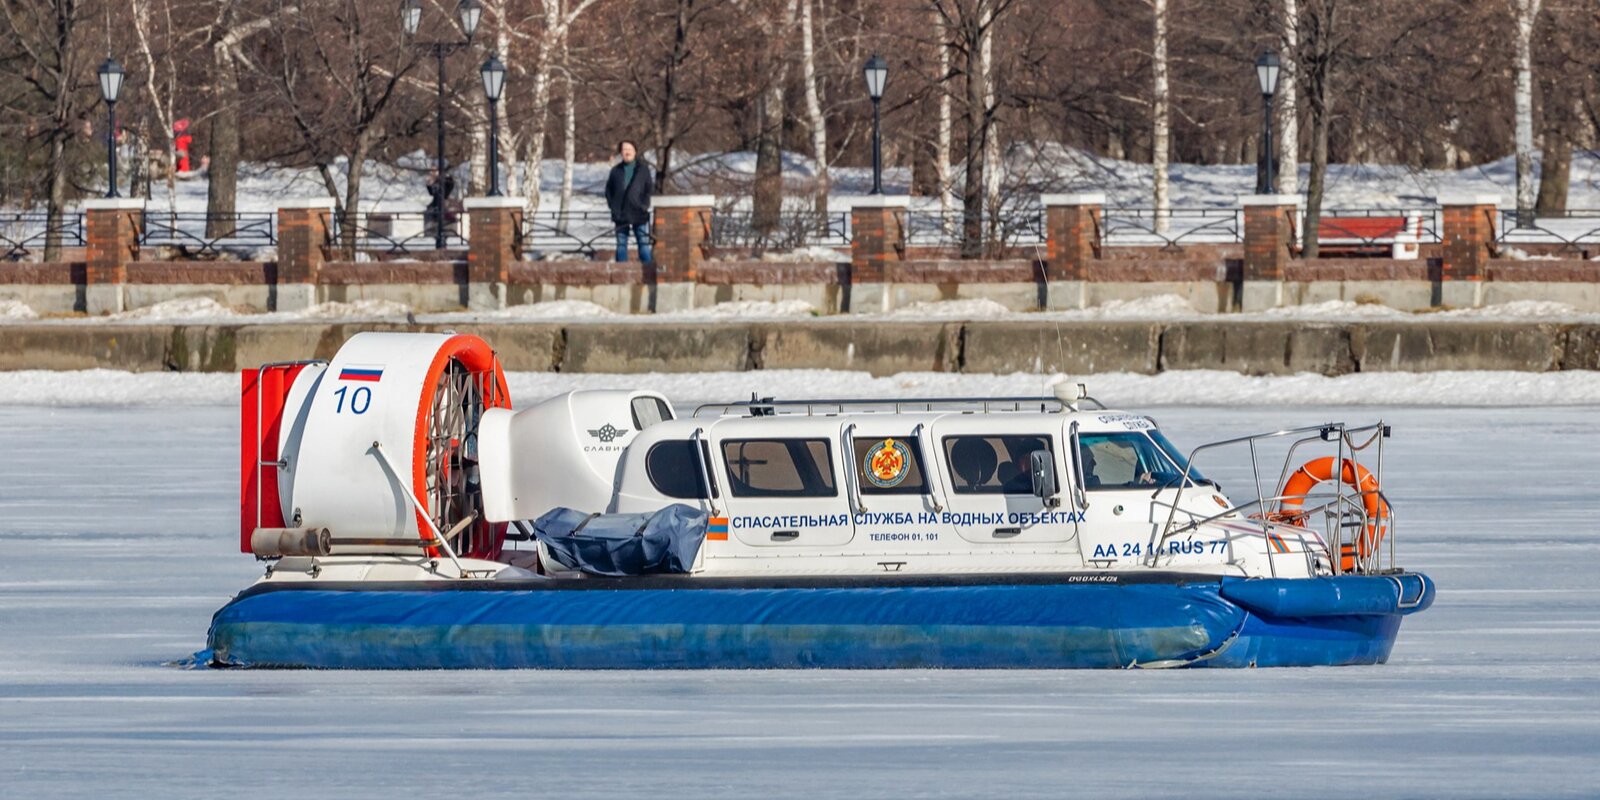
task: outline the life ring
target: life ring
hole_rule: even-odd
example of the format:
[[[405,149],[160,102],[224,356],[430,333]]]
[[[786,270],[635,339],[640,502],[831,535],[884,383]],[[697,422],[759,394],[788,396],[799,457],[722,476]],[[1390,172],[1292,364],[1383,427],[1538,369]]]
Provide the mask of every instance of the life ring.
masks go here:
[[[1367,468],[1349,459],[1343,459],[1339,479],[1341,483],[1358,488],[1368,521],[1363,535],[1356,538],[1355,542],[1341,545],[1341,569],[1346,572],[1354,570],[1357,563],[1366,561],[1370,555],[1378,551],[1386,533],[1390,512],[1388,504],[1381,495],[1378,480]],[[1268,516],[1272,521],[1292,524],[1304,527],[1307,515],[1301,511],[1306,496],[1318,484],[1334,480],[1334,457],[1323,457],[1308,461],[1291,474],[1284,484],[1278,511]]]

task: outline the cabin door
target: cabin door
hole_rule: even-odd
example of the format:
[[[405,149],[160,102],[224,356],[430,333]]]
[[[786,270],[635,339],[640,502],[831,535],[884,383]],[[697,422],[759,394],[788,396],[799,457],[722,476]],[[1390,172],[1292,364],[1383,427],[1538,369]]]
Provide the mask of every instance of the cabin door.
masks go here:
[[[1208,550],[1219,550],[1224,545],[1195,541],[1192,535],[1180,541],[1162,542],[1154,535],[1166,522],[1179,490],[1172,483],[1171,467],[1140,428],[1131,422],[1129,431],[1105,432],[1083,432],[1070,425],[1068,439],[1075,459],[1072,492],[1087,504],[1083,512],[1082,545],[1084,559],[1090,566],[1102,568],[1135,566],[1155,562],[1149,548],[1156,547],[1156,556],[1166,555],[1170,547],[1175,555],[1202,555]],[[1180,521],[1190,518],[1180,513]]]
[[[882,419],[865,419],[845,425],[842,441],[846,443],[846,479],[858,540],[872,552],[888,556],[934,552],[948,548],[949,528],[940,518],[944,509],[938,498],[939,493],[928,470],[931,441],[923,424],[910,425],[890,417]],[[884,569],[897,572],[906,563],[887,558]]]
[[[820,436],[772,436],[769,427],[751,430],[748,437],[741,432],[723,432],[728,425],[718,425],[713,450],[721,484],[727,487],[725,503],[730,533],[741,543],[753,546],[839,546],[849,543],[855,534],[840,480],[838,437]]]
[[[970,542],[984,544],[1067,542],[1076,536],[1079,518],[1064,490],[1050,502],[1034,494],[1028,467],[1030,454],[1041,449],[1049,452],[1059,481],[1064,482],[1066,474],[1060,444],[1060,423],[1048,424],[1041,421],[1002,419],[981,415],[939,421],[934,427],[938,457],[943,465],[938,477],[947,487],[949,517],[958,536]]]

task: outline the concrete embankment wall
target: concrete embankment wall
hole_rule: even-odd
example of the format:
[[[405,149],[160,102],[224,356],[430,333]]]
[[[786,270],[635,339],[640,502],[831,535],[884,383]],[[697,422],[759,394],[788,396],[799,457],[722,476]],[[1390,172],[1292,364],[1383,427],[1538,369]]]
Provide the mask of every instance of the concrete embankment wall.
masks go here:
[[[1123,372],[1150,374],[1168,370],[1211,369],[1263,375],[1397,371],[1487,370],[1546,371],[1600,368],[1600,324],[1426,320],[1312,323],[1288,321],[911,321],[810,321],[458,324],[454,325],[354,324],[189,325],[21,324],[0,326],[0,370],[105,368],[134,371],[233,371],[273,361],[331,357],[347,337],[364,330],[452,330],[480,335],[494,345],[508,370],[612,373],[730,371],[765,369],[847,369],[882,375],[913,371],[984,373],[1034,372],[1080,374]]]

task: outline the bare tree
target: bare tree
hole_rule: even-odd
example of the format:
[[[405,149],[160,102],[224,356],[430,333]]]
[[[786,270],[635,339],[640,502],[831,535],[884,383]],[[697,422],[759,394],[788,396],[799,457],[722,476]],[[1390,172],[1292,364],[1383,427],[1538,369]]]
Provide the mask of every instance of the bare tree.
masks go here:
[[[1536,19],[1543,0],[1510,0],[1515,30],[1515,64],[1516,78],[1514,99],[1515,117],[1516,181],[1516,200],[1518,224],[1531,224],[1536,198],[1536,189],[1533,171],[1534,140],[1533,127],[1533,74],[1532,41]]]
[[[1158,233],[1164,233],[1169,229],[1171,209],[1169,190],[1168,166],[1170,145],[1170,95],[1168,77],[1168,5],[1167,0],[1150,0],[1154,21],[1154,30],[1152,40],[1152,166],[1155,210],[1155,228]]]
[[[0,0],[0,10],[6,27],[0,30],[0,66],[21,90],[19,98],[8,98],[7,106],[22,113],[28,120],[32,139],[41,140],[45,150],[44,177],[48,231],[43,259],[50,261],[60,260],[63,212],[69,197],[72,166],[67,154],[78,135],[79,125],[96,100],[89,90],[92,57],[82,40],[83,5],[76,0]]]
[[[814,39],[813,5],[820,0],[800,0],[801,57],[807,125],[810,132],[812,156],[816,172],[813,190],[815,210],[819,216],[827,216],[830,189],[827,126],[823,111],[817,72],[817,57]]]
[[[1298,72],[1299,28],[1298,0],[1281,0],[1279,20],[1282,57],[1281,62],[1281,77],[1279,82],[1276,133],[1277,153],[1279,165],[1275,175],[1274,191],[1284,194],[1298,194],[1299,144]]]

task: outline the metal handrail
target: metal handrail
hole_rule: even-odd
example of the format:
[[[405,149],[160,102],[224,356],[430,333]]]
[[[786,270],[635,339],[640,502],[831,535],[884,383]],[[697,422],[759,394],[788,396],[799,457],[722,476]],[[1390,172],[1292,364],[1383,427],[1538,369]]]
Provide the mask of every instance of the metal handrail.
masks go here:
[[[833,413],[842,413],[845,408],[878,407],[892,407],[891,413],[904,413],[907,408],[932,412],[935,406],[980,406],[982,413],[1011,412],[1023,412],[1022,404],[1055,404],[1055,412],[1072,410],[1073,406],[1055,397],[955,397],[891,400],[861,399],[774,400],[770,399],[701,404],[690,416],[697,417],[704,411],[718,409],[725,417],[730,411],[758,409],[804,408],[807,416],[815,415],[815,408],[834,409]],[[1079,400],[1091,402],[1100,410],[1106,410],[1105,406],[1094,398],[1085,396]],[[1000,409],[992,408],[993,404],[1011,404],[1011,408]]]
[[[1188,456],[1165,522],[1158,537],[1153,531],[1152,542],[1164,542],[1173,532],[1173,526],[1184,490],[1190,485],[1195,461],[1201,452],[1238,444],[1249,444],[1257,498],[1254,502],[1238,505],[1207,519],[1214,520],[1243,508],[1255,506],[1268,514],[1268,502],[1275,503],[1279,509],[1286,496],[1265,497],[1261,488],[1256,441],[1312,433],[1317,434],[1294,441],[1286,455],[1276,488],[1281,490],[1286,481],[1293,456],[1301,445],[1314,440],[1338,441],[1337,464],[1341,464],[1334,502],[1346,501],[1341,465],[1348,459],[1354,466],[1354,472],[1359,474],[1360,464],[1355,454],[1377,442],[1379,446],[1379,471],[1374,476],[1381,488],[1382,443],[1392,428],[1381,421],[1369,425],[1349,429],[1344,423],[1327,423],[1323,425],[1287,429],[1211,442],[1195,447]],[[1394,517],[1391,504],[1379,490],[1379,497],[1389,511],[1388,518],[1391,567],[1393,563]],[[1341,553],[1330,551],[1329,558],[1335,575],[1341,572]],[[1358,445],[1350,436],[1371,430],[1374,434]],[[1362,506],[1363,537],[1370,523]],[[1342,537],[1335,537],[1331,548],[1337,551],[1342,545]],[[1270,547],[1268,551],[1269,570],[1276,575]],[[1361,497],[1369,492],[1358,489],[1351,497]],[[1163,487],[1152,496],[1153,500],[1167,487]],[[1350,448],[1350,459],[1345,456],[1345,447]],[[1197,523],[1192,523],[1178,530],[1187,530]]]

